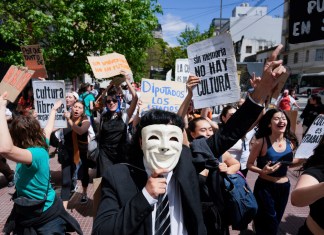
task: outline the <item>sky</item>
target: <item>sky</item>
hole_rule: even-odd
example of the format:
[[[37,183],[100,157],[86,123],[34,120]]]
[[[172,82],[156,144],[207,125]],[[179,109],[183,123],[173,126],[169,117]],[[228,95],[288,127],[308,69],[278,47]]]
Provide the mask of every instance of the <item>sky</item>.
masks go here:
[[[193,28],[198,25],[201,32],[202,32],[208,29],[213,18],[220,18],[220,12],[221,0],[158,0],[158,3],[162,6],[163,14],[157,14],[159,22],[162,26],[163,38],[171,47],[179,45],[176,38],[179,34],[185,30],[186,26]],[[235,6],[239,6],[242,3],[249,3],[250,6],[268,6],[268,15],[283,17],[283,6],[284,0],[222,0],[222,18],[227,18],[231,17],[232,11]]]

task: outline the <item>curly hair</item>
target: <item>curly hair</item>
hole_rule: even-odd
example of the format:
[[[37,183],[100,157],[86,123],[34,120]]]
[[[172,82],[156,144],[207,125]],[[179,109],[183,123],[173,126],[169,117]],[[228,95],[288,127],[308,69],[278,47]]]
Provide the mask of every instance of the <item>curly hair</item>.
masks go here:
[[[277,109],[269,109],[260,120],[257,126],[257,131],[255,135],[257,139],[262,138],[268,136],[270,136],[272,133],[271,127],[268,126],[271,124],[271,120],[274,115],[275,114],[279,112],[284,114],[287,120],[287,125],[284,133],[284,137],[288,139],[292,142],[293,142],[295,146],[298,146],[298,140],[295,134],[290,130],[291,124],[290,120],[286,113],[284,111]]]
[[[18,147],[26,149],[26,148],[33,147],[41,147],[48,148],[48,145],[46,143],[46,138],[42,128],[41,127],[38,120],[32,116],[30,115],[24,116],[26,115],[19,115],[14,117],[11,123],[10,129],[10,133],[13,141],[13,144]]]

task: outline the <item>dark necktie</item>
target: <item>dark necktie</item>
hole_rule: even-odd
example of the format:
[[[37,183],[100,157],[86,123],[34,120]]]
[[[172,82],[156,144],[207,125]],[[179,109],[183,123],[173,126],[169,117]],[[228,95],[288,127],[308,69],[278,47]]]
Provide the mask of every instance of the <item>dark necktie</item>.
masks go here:
[[[155,235],[170,235],[171,233],[170,213],[169,208],[169,202],[167,194],[166,193],[162,195],[159,195],[157,205],[156,211],[155,226]]]

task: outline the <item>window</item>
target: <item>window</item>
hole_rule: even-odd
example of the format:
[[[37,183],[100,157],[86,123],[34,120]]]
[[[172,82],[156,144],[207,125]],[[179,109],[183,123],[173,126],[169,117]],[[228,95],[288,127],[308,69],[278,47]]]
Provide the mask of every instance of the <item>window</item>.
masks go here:
[[[263,47],[261,46],[259,46],[259,51],[261,51]]]
[[[316,49],[315,61],[323,61],[324,59],[324,49]]]
[[[295,64],[298,63],[298,52],[294,53],[294,62]]]
[[[305,58],[305,62],[308,62],[309,60],[309,50],[307,50],[306,53]]]
[[[252,53],[252,46],[246,46],[246,53]]]
[[[268,48],[268,46],[264,46],[264,50],[267,50]]]

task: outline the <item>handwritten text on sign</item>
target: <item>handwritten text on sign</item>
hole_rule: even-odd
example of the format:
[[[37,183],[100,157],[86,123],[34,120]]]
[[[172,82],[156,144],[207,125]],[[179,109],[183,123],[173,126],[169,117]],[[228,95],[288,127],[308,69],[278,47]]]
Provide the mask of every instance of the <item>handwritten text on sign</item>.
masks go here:
[[[1,94],[6,91],[8,92],[8,100],[14,103],[16,99],[21,92],[29,81],[34,73],[34,71],[33,70],[29,70],[25,67],[20,67],[14,66],[12,65],[7,72],[1,82],[0,87],[0,92]]]
[[[238,82],[236,64],[232,42],[230,35],[226,33],[191,45],[188,48],[188,52],[190,72],[201,78],[201,82],[194,91],[193,99],[196,108],[210,107],[216,105],[229,103],[238,101],[240,97],[240,90]]]
[[[317,116],[317,117],[314,121],[304,137],[303,138],[301,144],[298,148],[295,154],[296,158],[309,158],[313,153],[314,148],[317,146],[321,139],[324,133],[324,115],[322,114]]]
[[[184,99],[186,95],[186,86],[184,83],[178,82],[165,81],[148,79],[142,79],[141,88],[141,99],[143,106],[143,111],[146,111],[150,109],[159,109],[172,112],[177,112]]]
[[[98,79],[107,78],[109,78],[120,74],[121,69],[122,70],[129,74],[131,74],[132,73],[130,68],[124,55],[116,53],[112,53],[102,56],[91,56],[87,57],[90,65],[95,77]]]
[[[47,74],[43,57],[42,52],[40,45],[31,45],[27,46],[22,46],[21,48],[25,62],[25,66],[35,71],[34,75],[32,76],[37,77],[41,77],[46,78],[48,77]]]
[[[62,100],[63,102],[60,108],[58,108],[56,113],[55,120],[55,128],[64,128],[67,126],[66,121],[64,114],[66,110],[65,93],[65,86],[64,81],[33,81],[34,102],[36,111],[38,114],[38,119],[42,127],[45,127],[49,117],[52,108],[57,100]]]
[[[186,83],[189,77],[190,72],[189,65],[189,60],[187,59],[176,59],[176,64],[175,77],[175,81],[180,82]]]

